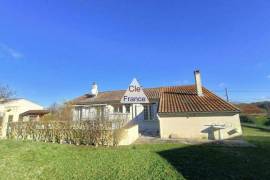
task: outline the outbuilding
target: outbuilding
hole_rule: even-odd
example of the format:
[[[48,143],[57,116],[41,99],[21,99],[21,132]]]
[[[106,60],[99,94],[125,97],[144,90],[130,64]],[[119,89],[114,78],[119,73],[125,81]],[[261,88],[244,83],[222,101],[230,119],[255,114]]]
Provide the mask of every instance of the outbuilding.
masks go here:
[[[21,98],[17,98],[15,99],[4,99],[0,100],[0,138],[5,138],[6,136],[7,131],[8,123],[14,122],[18,122],[24,115],[27,115],[24,113],[28,112],[27,114],[30,115],[29,112],[40,112],[44,112],[44,107],[33,102],[29,100]],[[32,118],[28,119],[29,120]]]

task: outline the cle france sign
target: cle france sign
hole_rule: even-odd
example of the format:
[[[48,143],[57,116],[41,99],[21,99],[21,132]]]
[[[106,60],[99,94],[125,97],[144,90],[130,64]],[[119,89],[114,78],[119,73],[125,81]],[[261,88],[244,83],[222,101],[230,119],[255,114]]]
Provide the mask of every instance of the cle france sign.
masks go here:
[[[140,86],[139,82],[134,78],[121,100],[121,103],[126,104],[136,104],[149,103],[149,101],[146,95],[144,94],[142,86]]]

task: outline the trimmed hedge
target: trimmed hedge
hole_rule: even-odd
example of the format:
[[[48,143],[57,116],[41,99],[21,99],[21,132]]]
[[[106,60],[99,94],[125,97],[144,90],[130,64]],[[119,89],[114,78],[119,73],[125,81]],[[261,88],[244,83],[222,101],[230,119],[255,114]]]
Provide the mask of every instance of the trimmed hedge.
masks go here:
[[[98,120],[96,121],[81,121],[83,122],[75,121],[60,121],[38,122],[13,122],[9,124],[7,136],[11,139],[40,141],[42,142],[65,143],[79,145],[93,145],[97,146],[99,145],[106,146],[110,146],[117,145],[120,139],[121,134],[123,126],[123,121],[106,121]]]

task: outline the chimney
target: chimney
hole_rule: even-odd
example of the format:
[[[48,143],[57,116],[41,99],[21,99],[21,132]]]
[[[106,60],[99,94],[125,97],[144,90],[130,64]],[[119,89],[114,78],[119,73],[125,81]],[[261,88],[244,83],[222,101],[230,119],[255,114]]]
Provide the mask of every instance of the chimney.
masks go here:
[[[98,94],[98,87],[96,83],[95,82],[92,84],[91,95],[97,96]]]
[[[199,70],[195,70],[197,71],[194,71],[195,80],[196,86],[196,91],[198,96],[203,96],[202,83],[201,78],[201,74]]]

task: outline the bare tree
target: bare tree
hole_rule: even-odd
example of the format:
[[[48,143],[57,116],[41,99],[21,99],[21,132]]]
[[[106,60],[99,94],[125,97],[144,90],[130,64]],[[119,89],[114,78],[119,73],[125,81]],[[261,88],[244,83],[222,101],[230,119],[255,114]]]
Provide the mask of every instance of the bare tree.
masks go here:
[[[73,107],[71,103],[64,103],[60,104],[54,103],[49,108],[50,113],[42,118],[43,121],[72,121],[73,117],[73,115],[72,111]]]
[[[0,100],[3,99],[7,99],[15,95],[15,92],[13,90],[8,87],[10,86],[4,85],[0,85]]]
[[[65,103],[58,108],[59,109],[58,114],[58,119],[61,121],[72,121],[73,117],[73,113],[72,111],[73,107],[72,104],[67,102],[68,103]]]

